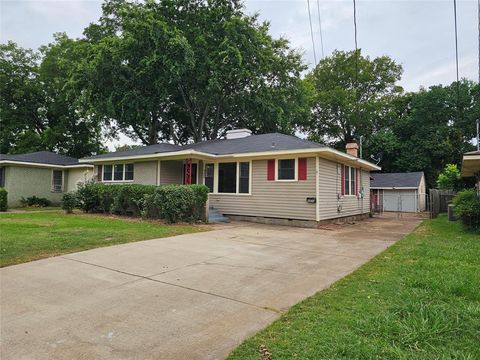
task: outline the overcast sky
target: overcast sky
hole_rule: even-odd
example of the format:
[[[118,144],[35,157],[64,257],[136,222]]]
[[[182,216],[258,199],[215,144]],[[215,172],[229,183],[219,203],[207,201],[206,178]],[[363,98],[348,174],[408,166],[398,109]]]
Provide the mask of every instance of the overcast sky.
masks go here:
[[[431,0],[427,1],[409,0],[357,0],[357,16],[358,44],[364,54],[372,56],[388,55],[403,66],[404,74],[400,84],[407,90],[417,90],[422,86],[426,87],[436,84],[448,84],[455,80],[455,57],[453,0]],[[0,30],[1,42],[13,40],[23,47],[36,48],[53,40],[52,34],[56,32],[65,32],[71,37],[80,37],[85,26],[99,18],[101,11],[101,1],[91,0],[1,0],[0,19],[1,26]],[[293,46],[303,51],[305,61],[313,67],[314,61],[312,41],[310,33],[307,0],[251,0],[246,2],[246,12],[250,14],[258,12],[261,20],[268,20],[271,25],[271,34],[275,37],[282,36],[288,38]],[[354,49],[353,10],[352,0],[338,1],[319,0],[323,37],[324,55],[328,56],[334,49],[349,50]],[[457,0],[457,6],[460,76],[478,81],[478,0]],[[310,0],[310,4],[317,60],[322,56],[317,7],[317,0]]]

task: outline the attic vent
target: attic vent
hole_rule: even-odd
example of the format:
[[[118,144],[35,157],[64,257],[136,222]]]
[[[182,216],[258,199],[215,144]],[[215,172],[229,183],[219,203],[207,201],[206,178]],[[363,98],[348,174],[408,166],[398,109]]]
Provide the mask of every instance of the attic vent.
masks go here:
[[[228,130],[226,133],[226,139],[235,139],[242,138],[250,136],[252,132],[248,129],[236,129],[234,130]]]

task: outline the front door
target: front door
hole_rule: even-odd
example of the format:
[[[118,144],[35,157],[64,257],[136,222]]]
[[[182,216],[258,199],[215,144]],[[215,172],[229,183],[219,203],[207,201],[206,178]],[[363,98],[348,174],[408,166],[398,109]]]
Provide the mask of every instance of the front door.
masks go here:
[[[192,163],[191,182],[191,184],[197,184],[197,163]],[[184,164],[183,169],[183,184],[186,184],[186,168],[187,164]]]

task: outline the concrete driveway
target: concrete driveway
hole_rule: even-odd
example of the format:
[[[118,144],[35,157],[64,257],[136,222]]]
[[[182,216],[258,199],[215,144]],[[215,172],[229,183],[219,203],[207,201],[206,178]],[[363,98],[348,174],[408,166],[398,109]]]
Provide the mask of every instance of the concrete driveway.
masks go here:
[[[322,289],[349,273],[408,233],[419,223],[419,219],[408,217],[400,219],[390,216],[326,230],[307,229],[239,223],[219,226],[213,231],[107,247],[13,266],[1,269],[1,359],[220,359],[226,357],[236,345],[276,319],[292,305]]]

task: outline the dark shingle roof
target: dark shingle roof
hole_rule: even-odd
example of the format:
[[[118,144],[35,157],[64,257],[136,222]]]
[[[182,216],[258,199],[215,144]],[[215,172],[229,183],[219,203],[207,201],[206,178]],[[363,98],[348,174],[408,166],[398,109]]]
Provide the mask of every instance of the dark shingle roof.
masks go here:
[[[0,154],[0,160],[6,160],[22,162],[27,162],[43,164],[56,165],[62,166],[79,164],[79,160],[75,158],[57,154],[52,152],[44,151],[38,151],[40,152],[35,152],[23,154],[16,154],[12,155]]]
[[[159,143],[161,144],[156,144],[148,146],[144,146],[131,149],[130,150],[113,152],[84,158],[85,160],[92,159],[113,158],[117,157],[132,156],[136,156],[147,155],[166,152],[181,150],[181,147],[177,145],[166,143]]]
[[[184,146],[183,149],[193,149],[197,151],[218,155],[224,155],[238,153],[261,152],[265,151],[302,149],[319,148],[324,147],[324,145],[299,138],[295,136],[288,135],[277,133],[268,133],[270,134],[253,135],[242,138],[234,139],[223,139],[201,142]]]
[[[407,172],[405,173],[374,173],[370,175],[372,179],[370,185],[371,188],[381,188],[383,187],[388,188],[393,187],[397,188],[408,187],[419,187],[420,181],[424,174],[423,172]]]
[[[165,143],[140,147],[128,151],[114,152],[85,158],[85,160],[92,159],[113,158],[117,157],[149,155],[159,153],[192,149],[196,151],[217,155],[224,155],[238,153],[260,152],[264,151],[281,150],[292,150],[299,149],[320,148],[325,145],[301,139],[295,136],[288,135],[277,133],[268,133],[270,134],[253,135],[242,138],[232,139],[220,139],[200,142],[182,146]]]

